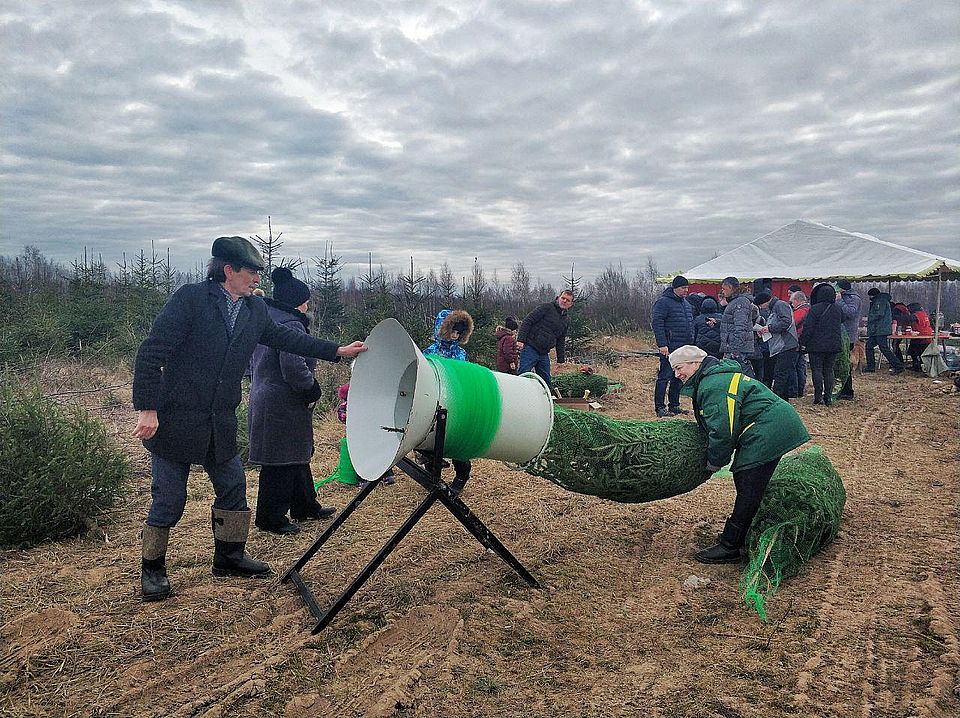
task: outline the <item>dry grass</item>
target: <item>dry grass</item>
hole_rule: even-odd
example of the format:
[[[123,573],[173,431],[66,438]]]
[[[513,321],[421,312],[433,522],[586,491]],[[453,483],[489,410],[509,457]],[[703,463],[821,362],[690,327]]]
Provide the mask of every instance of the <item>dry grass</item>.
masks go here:
[[[691,562],[689,553],[719,530],[734,498],[731,483],[714,479],[690,494],[650,505],[620,505],[570,493],[494,461],[478,461],[464,499],[546,588],[532,591],[497,558],[485,552],[446,512],[434,507],[325,632],[310,636],[310,618],[294,589],[275,581],[216,580],[210,576],[209,483],[203,474],[191,474],[186,515],[172,534],[169,562],[175,595],[165,603],[143,604],[138,599],[139,529],[150,497],[143,450],[130,437],[129,377],[120,370],[84,377],[64,366],[51,374],[61,391],[111,386],[120,406],[97,391],[62,396],[96,409],[138,461],[138,481],[123,507],[85,538],[0,555],[0,714],[12,716],[392,716],[956,716],[960,601],[958,572],[960,481],[956,395],[944,395],[928,379],[871,375],[857,380],[858,401],[826,409],[798,403],[802,417],[839,468],[850,494],[841,538],[780,590],[771,604],[771,625],[760,624],[738,598],[736,567],[706,567]],[[303,572],[322,605],[337,596],[424,495],[415,481],[402,479],[393,487],[379,487]],[[629,359],[599,370],[624,384],[623,390],[603,400],[610,416],[653,419],[654,359]],[[290,565],[314,538],[309,530],[284,538],[253,531],[248,549],[280,570]],[[333,471],[343,428],[331,415],[318,420],[314,474]],[[323,502],[344,507],[354,491],[331,485],[322,492]],[[624,352],[642,348],[637,340],[613,337],[608,344]],[[682,587],[690,574],[711,580],[696,590]],[[257,474],[250,472],[248,494],[255,501]]]

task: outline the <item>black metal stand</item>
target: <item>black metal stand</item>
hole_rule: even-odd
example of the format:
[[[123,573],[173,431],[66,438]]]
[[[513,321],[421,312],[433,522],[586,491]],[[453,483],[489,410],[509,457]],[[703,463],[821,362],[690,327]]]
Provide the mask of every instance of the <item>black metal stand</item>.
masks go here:
[[[337,599],[323,612],[311,590],[304,582],[300,571],[373,490],[378,482],[369,482],[351,501],[327,528],[281,578],[281,583],[292,582],[317,621],[312,630],[314,635],[325,628],[432,506],[438,501],[486,548],[494,552],[521,576],[526,583],[534,588],[541,588],[539,583],[499,540],[473,513],[457,494],[442,480],[441,473],[443,464],[442,455],[445,437],[447,410],[439,407],[436,416],[435,446],[429,472],[404,456],[396,466],[428,490],[428,496],[423,500]]]

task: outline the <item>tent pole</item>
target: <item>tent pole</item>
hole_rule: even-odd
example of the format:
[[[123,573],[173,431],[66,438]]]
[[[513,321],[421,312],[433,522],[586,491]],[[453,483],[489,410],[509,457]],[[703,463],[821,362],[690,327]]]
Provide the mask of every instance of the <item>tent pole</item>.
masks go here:
[[[942,285],[942,266],[938,270],[937,298],[936,303],[936,311],[934,319],[934,325],[933,329],[935,346],[937,344],[938,334],[938,319],[941,309]]]

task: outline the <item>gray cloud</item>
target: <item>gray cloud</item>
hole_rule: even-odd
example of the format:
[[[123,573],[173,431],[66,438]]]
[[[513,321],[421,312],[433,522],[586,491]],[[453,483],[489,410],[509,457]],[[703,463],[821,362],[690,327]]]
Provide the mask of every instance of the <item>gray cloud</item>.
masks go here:
[[[30,242],[55,259],[71,260],[88,247],[112,260],[155,242],[184,267],[202,259],[217,234],[263,234],[269,213],[293,255],[315,256],[329,240],[348,262],[365,262],[368,252],[388,269],[400,269],[412,254],[424,266],[448,261],[460,274],[477,258],[504,279],[517,259],[550,282],[575,264],[588,277],[612,261],[640,269],[651,255],[663,270],[686,268],[801,217],[951,256],[958,256],[958,134],[960,62],[956,37],[960,11],[954,2],[927,2],[906,13],[901,4],[626,2],[573,3],[497,2],[228,2],[197,4],[165,1],[97,3],[98,10],[25,1],[0,4],[0,31],[8,66],[0,91],[4,110],[0,171],[0,252],[11,254]]]

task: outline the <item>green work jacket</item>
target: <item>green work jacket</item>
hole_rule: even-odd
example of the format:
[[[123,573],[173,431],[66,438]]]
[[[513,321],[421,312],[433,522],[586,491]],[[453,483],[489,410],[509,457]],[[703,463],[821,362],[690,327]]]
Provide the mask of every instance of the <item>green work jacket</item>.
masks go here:
[[[707,456],[710,464],[721,467],[726,465],[735,450],[735,458],[731,468],[734,472],[758,466],[780,458],[784,454],[808,441],[810,437],[798,414],[790,404],[776,395],[762,383],[744,374],[738,361],[706,357],[699,370],[683,385],[682,393],[692,397],[696,421],[707,434],[708,441]]]

